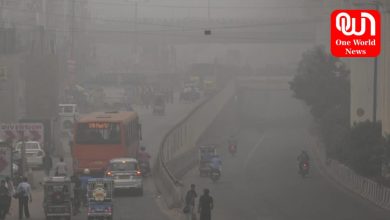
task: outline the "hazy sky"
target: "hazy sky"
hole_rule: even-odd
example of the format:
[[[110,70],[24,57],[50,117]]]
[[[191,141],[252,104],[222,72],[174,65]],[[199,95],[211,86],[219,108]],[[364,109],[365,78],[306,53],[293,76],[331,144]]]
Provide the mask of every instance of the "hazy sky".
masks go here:
[[[260,18],[279,17],[298,17],[308,9],[302,6],[310,7],[318,6],[315,0],[308,2],[304,0],[210,0],[210,16],[213,18]],[[208,14],[208,0],[137,0],[139,6],[138,14],[140,18],[144,17],[165,18],[207,18]],[[109,1],[99,0],[88,0],[89,4],[94,16],[101,17],[129,18],[134,16],[134,0],[113,0]]]

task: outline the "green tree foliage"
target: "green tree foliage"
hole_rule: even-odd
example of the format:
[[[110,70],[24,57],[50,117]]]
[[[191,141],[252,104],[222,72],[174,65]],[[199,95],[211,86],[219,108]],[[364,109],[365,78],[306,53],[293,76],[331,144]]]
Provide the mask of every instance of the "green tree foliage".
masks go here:
[[[290,87],[293,91],[296,98],[304,101],[311,108],[311,112],[316,119],[321,119],[323,115],[335,108],[342,109],[349,108],[350,96],[349,71],[344,64],[337,58],[325,52],[323,47],[315,47],[315,48],[304,53],[298,67],[298,73],[290,83]]]
[[[317,47],[304,53],[298,67],[298,73],[290,83],[290,88],[294,93],[294,97],[303,101],[308,105],[318,125],[321,141],[326,145],[326,151],[328,156],[343,162],[362,175],[370,177],[375,177],[380,175],[383,155],[390,159],[390,139],[385,140],[382,136],[380,124],[367,121],[356,124],[350,129],[350,92],[349,71],[344,64],[338,59],[325,52],[322,47]]]
[[[344,64],[340,60],[325,52],[323,47],[316,47],[303,54],[302,60],[300,62],[298,68],[298,73],[290,83],[290,88],[294,93],[294,97],[303,101],[309,106],[312,114],[318,124],[321,140],[327,148],[328,157],[344,160],[345,146],[348,142],[347,136],[349,132],[350,104],[350,92],[349,71]]]
[[[349,137],[349,142],[350,142],[347,146],[346,159],[346,163],[357,172],[362,175],[371,177],[375,176],[379,176],[381,172],[381,163],[384,150],[385,139],[382,136],[380,123],[375,123],[368,121],[365,122],[357,123],[351,129]]]

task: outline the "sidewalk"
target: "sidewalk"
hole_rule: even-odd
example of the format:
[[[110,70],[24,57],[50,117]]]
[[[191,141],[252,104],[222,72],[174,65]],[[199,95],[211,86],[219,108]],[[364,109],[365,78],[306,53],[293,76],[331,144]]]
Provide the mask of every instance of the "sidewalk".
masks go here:
[[[43,201],[43,192],[42,187],[38,187],[40,188],[36,190],[33,190],[32,195],[32,201],[29,205],[30,217],[31,220],[42,220],[44,219],[43,212],[43,205],[42,207]],[[14,220],[18,220],[18,200],[13,198],[11,204],[10,215],[5,218],[7,219]]]

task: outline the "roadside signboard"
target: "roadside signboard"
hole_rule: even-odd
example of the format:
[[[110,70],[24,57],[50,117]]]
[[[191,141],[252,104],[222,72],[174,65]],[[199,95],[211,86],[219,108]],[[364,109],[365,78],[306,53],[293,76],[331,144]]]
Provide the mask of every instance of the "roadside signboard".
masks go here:
[[[41,143],[43,146],[44,142],[44,127],[42,123],[4,123],[0,124],[0,138],[8,142],[13,143],[24,140],[37,141]]]

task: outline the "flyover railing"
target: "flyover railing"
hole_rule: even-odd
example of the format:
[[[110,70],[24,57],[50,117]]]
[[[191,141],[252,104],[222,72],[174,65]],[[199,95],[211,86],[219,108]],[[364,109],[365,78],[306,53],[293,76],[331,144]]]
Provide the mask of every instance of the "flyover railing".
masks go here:
[[[232,80],[221,90],[216,94],[206,99],[195,108],[182,120],[171,129],[164,137],[160,145],[156,163],[153,169],[153,173],[157,188],[163,196],[169,208],[180,207],[182,200],[182,185],[178,177],[189,170],[196,163],[197,157],[197,151],[196,142],[211,124],[235,93],[235,84]]]
[[[357,174],[351,169],[343,164],[335,160],[326,157],[326,153],[324,147],[318,141],[313,150],[314,156],[316,157],[321,169],[325,171],[327,175],[347,189],[374,203],[379,206],[386,209],[390,210],[390,189],[374,181],[364,177]]]

